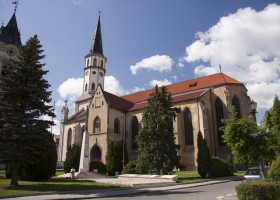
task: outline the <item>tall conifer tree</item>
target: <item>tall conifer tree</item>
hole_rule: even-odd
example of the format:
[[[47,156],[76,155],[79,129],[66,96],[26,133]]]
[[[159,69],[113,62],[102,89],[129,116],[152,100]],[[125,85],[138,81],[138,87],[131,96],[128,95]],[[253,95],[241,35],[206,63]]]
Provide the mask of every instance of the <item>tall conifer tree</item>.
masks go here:
[[[153,94],[149,97],[148,101],[148,105],[145,109],[143,117],[143,124],[144,126],[137,137],[138,152],[137,169],[138,173],[145,173],[152,172],[158,174],[162,173],[166,174],[171,171],[174,167],[179,161],[179,157],[177,153],[179,146],[175,144],[175,138],[173,132],[173,120],[175,119],[178,109],[172,107],[171,98],[171,94],[167,91],[167,87],[163,86],[159,89],[157,85]]]
[[[50,86],[44,78],[48,71],[42,69],[44,65],[40,61],[44,58],[42,47],[36,35],[30,38],[25,45],[21,47],[17,61],[11,61],[8,63],[9,69],[6,74],[0,80],[0,162],[8,164],[12,167],[12,174],[11,185],[17,186],[18,169],[23,165],[35,163],[38,157],[42,154],[44,150],[40,144],[42,142],[42,134],[50,134],[47,129],[53,124],[51,120],[44,120],[43,116],[55,117],[52,107],[48,105],[51,101],[49,88]]]

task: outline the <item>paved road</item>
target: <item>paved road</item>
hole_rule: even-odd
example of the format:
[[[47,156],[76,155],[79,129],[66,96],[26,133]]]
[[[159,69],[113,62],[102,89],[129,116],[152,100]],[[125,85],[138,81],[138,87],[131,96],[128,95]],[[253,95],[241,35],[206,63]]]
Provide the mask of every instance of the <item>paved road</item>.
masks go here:
[[[235,186],[241,183],[241,181],[232,181],[230,182],[222,183],[218,184],[202,186],[191,188],[187,188],[175,190],[161,191],[155,191],[147,193],[128,196],[123,197],[101,198],[95,198],[93,199],[112,200],[147,200],[201,200],[237,200],[235,188]]]

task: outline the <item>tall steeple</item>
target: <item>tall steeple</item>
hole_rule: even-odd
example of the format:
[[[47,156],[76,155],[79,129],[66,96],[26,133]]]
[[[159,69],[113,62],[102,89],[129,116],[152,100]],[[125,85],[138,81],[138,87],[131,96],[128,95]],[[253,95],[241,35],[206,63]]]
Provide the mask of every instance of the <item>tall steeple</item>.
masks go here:
[[[100,14],[99,17],[98,22],[95,33],[90,49],[90,53],[98,53],[102,55],[103,56],[102,38],[101,31],[100,18]]]
[[[3,25],[3,23],[0,29],[0,42],[6,44],[12,44],[18,47],[22,45],[20,37],[20,33],[18,29],[16,17],[15,13],[15,11],[10,20],[6,26],[5,28]]]
[[[91,44],[89,54],[85,56],[84,78],[84,81],[83,94],[94,94],[98,85],[101,85],[102,88],[104,88],[104,81],[106,70],[105,65],[107,61],[107,59],[103,54],[102,40],[101,31],[100,14],[98,20],[98,21],[95,32],[94,37]]]

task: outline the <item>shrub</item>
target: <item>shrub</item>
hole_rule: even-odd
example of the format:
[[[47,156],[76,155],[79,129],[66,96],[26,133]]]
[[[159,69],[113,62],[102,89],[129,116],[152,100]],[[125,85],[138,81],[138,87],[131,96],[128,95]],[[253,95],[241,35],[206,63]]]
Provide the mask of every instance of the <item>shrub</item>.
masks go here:
[[[236,186],[237,196],[239,200],[280,200],[280,185],[279,183],[264,181],[257,181],[255,182],[249,182],[245,184],[241,184]]]
[[[12,172],[11,167],[6,165],[5,168],[5,174],[6,178],[10,179],[12,174]]]
[[[268,177],[272,179],[274,181],[280,181],[280,156],[278,156],[276,160],[272,162],[272,164],[268,172]]]
[[[42,150],[45,152],[42,152],[40,157],[32,164],[26,164],[21,166],[19,170],[19,176],[21,180],[30,181],[39,181],[46,180],[50,178],[54,175],[55,175],[56,171],[57,156],[56,145],[51,134],[42,134],[42,140],[45,142],[42,142]],[[6,167],[6,178],[11,178],[11,167],[7,166]]]
[[[75,168],[75,171],[78,171],[79,169],[80,157],[81,149],[79,145],[75,145],[75,144],[73,145],[68,147],[66,155],[66,158],[64,164],[64,171],[65,173],[69,173],[72,168]]]
[[[218,158],[212,158],[211,160],[211,164],[209,170],[209,174],[208,172],[209,177],[217,177],[228,176],[232,176],[233,174],[233,173],[230,169],[230,168],[229,164],[225,162],[225,161]]]
[[[136,161],[129,161],[128,163],[124,168],[123,173],[126,174],[136,174]]]
[[[90,162],[89,165],[90,171],[94,170],[92,169],[97,169],[98,171],[98,173],[105,174],[106,174],[106,165],[99,160],[94,160]]]
[[[121,172],[123,167],[122,161],[123,159],[123,142],[121,141],[112,141],[108,146],[108,156],[107,169],[108,175],[112,176],[116,174],[115,173],[116,171]],[[126,149],[125,150],[125,161],[127,157]]]
[[[19,176],[21,180],[32,181],[39,181],[46,180],[52,177],[56,173],[57,153],[56,145],[51,134],[45,133],[47,134],[42,134],[42,140],[44,141],[42,144],[42,148],[44,151],[42,152],[40,157],[32,164],[23,165],[20,169],[19,174]]]
[[[205,178],[207,176],[211,162],[211,158],[209,148],[208,148],[206,140],[203,137],[201,131],[198,132],[197,147],[198,145],[197,161],[198,167],[197,165],[197,170],[199,174],[202,178]]]

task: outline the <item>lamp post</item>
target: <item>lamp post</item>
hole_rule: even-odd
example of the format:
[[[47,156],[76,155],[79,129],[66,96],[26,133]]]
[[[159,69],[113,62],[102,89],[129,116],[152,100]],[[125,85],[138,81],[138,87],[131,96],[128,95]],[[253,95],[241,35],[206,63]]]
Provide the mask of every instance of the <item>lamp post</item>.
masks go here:
[[[253,100],[252,99],[250,103],[252,118],[253,116],[254,121],[257,121],[256,116],[257,110],[256,112],[257,107],[257,103]]]

